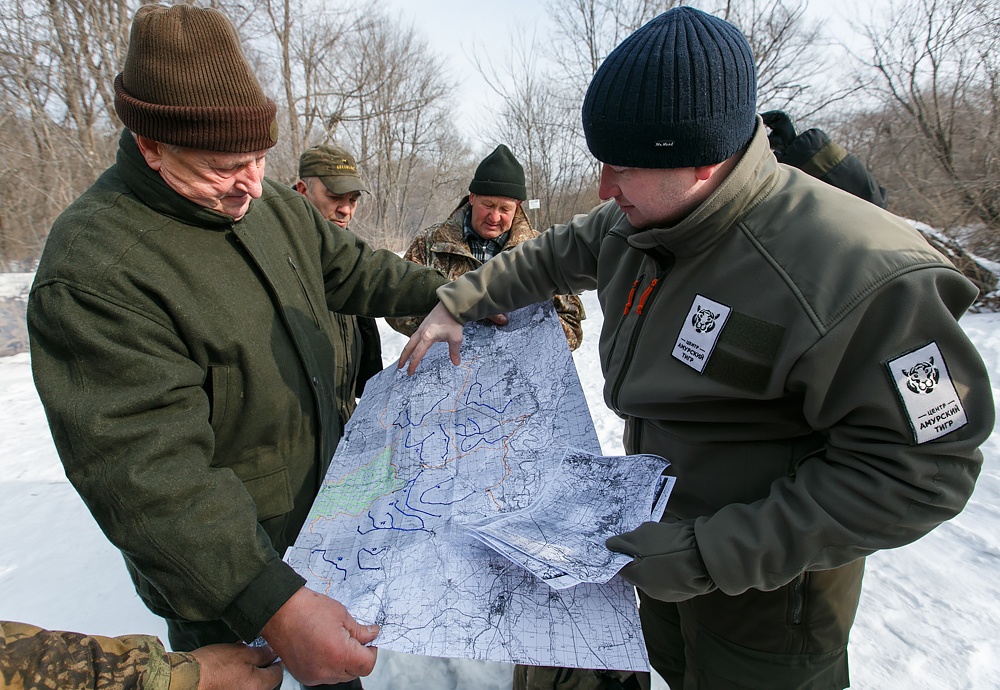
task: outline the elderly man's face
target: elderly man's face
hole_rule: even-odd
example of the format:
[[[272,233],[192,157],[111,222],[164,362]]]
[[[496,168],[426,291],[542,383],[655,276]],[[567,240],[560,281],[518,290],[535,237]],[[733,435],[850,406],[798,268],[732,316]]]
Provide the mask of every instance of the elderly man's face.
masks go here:
[[[511,229],[513,218],[520,202],[507,197],[478,195],[469,193],[469,200],[471,207],[471,216],[470,220],[473,230],[481,237],[485,239],[494,239]]]
[[[269,149],[248,153],[226,153],[174,147],[139,136],[137,142],[146,161],[152,169],[156,170],[172,189],[195,204],[230,216],[237,220],[241,219],[247,211],[251,200],[261,197],[266,154]]]
[[[330,191],[320,178],[310,178],[306,180],[300,180],[296,185],[296,189],[301,193],[313,204],[323,217],[343,228],[347,228],[355,213],[361,196],[361,191],[355,191],[343,194],[336,194]]]

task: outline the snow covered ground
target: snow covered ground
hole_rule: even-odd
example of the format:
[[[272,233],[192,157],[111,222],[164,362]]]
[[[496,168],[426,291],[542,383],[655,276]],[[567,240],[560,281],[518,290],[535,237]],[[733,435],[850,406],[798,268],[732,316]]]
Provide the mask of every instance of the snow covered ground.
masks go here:
[[[1000,435],[994,434],[984,447],[986,462],[973,499],[961,515],[910,546],[870,556],[860,612],[851,639],[851,665],[854,690],[994,690],[1000,687],[1000,655],[996,654],[1000,628]],[[142,606],[131,586],[118,552],[107,542],[62,473],[30,375],[29,354],[0,357],[0,619],[24,621],[51,628],[111,635],[141,632],[165,637],[165,624]],[[368,690],[387,690],[391,688],[504,690],[510,687],[509,665],[417,657],[381,651],[374,674],[363,683]],[[574,355],[605,454],[621,453],[621,421],[604,407],[596,341],[602,319],[594,292],[583,296],[588,315],[583,346]],[[995,382],[1000,381],[1000,314],[970,314],[963,318],[965,329],[979,348]],[[0,298],[16,295],[31,277],[25,274],[0,274]],[[403,338],[381,323],[386,364],[402,348]]]

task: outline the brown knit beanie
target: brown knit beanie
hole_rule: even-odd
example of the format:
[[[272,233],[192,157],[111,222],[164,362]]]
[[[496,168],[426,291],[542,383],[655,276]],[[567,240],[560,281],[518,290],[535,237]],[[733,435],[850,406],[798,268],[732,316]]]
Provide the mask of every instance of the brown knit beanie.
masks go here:
[[[159,142],[208,151],[239,153],[260,151],[274,146],[277,140],[276,105],[264,94],[241,49],[235,29],[226,17],[217,10],[180,5],[170,7],[147,5],[137,10],[132,23],[130,41],[123,71],[115,79],[115,109],[123,124],[131,131]]]

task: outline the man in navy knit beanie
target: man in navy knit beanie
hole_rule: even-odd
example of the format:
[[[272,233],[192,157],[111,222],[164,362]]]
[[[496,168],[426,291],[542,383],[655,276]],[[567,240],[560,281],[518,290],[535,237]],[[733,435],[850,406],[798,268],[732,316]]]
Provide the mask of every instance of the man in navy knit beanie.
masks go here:
[[[735,26],[698,10],[680,6],[661,15],[624,40],[599,66],[581,110],[588,148],[602,164],[599,194],[607,202],[438,289],[439,302],[407,344],[398,363],[413,373],[432,342],[446,341],[458,365],[463,324],[559,294],[596,289],[605,315],[599,345],[606,403],[625,420],[623,445],[628,453],[655,453],[669,460],[676,479],[663,519],[606,540],[608,549],[635,557],[619,574],[638,588],[640,620],[651,665],[673,690],[841,690],[849,686],[847,645],[860,597],[866,555],[912,542],[963,510],[983,463],[979,448],[994,428],[994,406],[984,364],[957,320],[976,299],[977,289],[907,223],[879,207],[776,160],[755,103],[756,78],[751,46]],[[580,688],[578,669],[564,669],[547,687]],[[541,688],[539,679],[517,666],[514,687]],[[649,683],[642,673],[618,681],[620,687]]]

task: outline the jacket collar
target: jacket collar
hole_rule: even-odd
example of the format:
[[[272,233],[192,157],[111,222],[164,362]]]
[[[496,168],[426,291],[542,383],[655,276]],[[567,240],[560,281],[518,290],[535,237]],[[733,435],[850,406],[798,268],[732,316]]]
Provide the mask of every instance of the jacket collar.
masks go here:
[[[730,231],[745,215],[746,211],[772,190],[777,180],[777,162],[770,148],[762,121],[758,115],[755,134],[739,162],[713,194],[681,221],[672,227],[634,230],[623,216],[617,226],[628,238],[629,244],[638,249],[647,250],[662,247],[678,256],[693,256],[705,251]]]
[[[180,222],[208,229],[226,230],[233,227],[236,221],[230,216],[200,206],[180,195],[169,186],[158,173],[149,167],[142,155],[131,133],[127,129],[122,132],[117,155],[117,165],[122,169],[124,182],[142,202],[153,210]],[[253,201],[247,213],[253,210]]]

